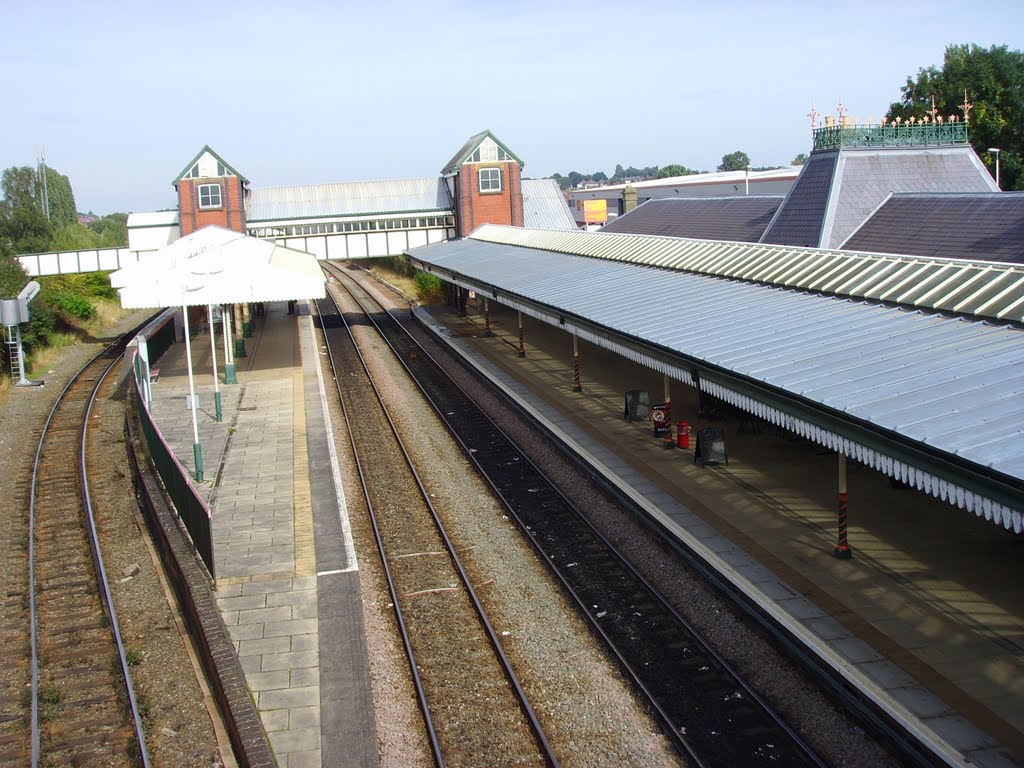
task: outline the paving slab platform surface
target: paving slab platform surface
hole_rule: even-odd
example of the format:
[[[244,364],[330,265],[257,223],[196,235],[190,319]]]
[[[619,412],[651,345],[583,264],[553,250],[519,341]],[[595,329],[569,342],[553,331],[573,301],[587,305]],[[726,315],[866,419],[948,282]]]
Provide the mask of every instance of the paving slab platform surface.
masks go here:
[[[283,768],[314,768],[318,766],[377,766],[378,758],[357,568],[330,430],[309,307],[301,305],[290,315],[286,303],[272,304],[253,323],[253,336],[244,340],[246,356],[235,358],[237,384],[224,385],[221,335],[216,336],[222,420],[216,421],[210,335],[205,330],[192,337],[193,372],[198,408],[196,412],[203,466],[203,481],[195,484],[212,509],[216,593],[221,614],[229,630],[279,766]],[[178,341],[159,359],[151,409],[156,423],[184,467],[195,473],[192,414],[187,405],[189,391],[185,344]]]

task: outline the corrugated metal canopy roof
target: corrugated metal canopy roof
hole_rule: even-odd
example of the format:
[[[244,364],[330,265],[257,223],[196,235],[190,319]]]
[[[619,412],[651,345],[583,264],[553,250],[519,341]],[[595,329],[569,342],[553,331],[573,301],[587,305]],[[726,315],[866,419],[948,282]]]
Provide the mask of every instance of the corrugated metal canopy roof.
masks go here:
[[[442,178],[433,178],[336,183],[253,189],[248,205],[247,220],[249,224],[313,218],[441,211],[451,211],[451,203]]]
[[[409,250],[408,254],[437,273],[515,307],[645,363],[666,352],[676,363],[671,375],[693,384],[689,369],[701,369],[700,388],[923,489],[1020,532],[1024,525],[1024,329],[837,297],[810,295],[779,285],[758,284],[691,273],[646,268],[676,248],[724,248],[724,244],[681,242],[620,243],[614,250],[621,255],[632,247],[660,252],[662,257],[626,260],[578,258],[592,247],[601,253],[613,236],[502,230],[475,233],[471,238]],[[891,279],[905,294],[928,292],[897,276],[899,261],[893,261]],[[545,242],[546,248],[516,246],[511,243]],[[719,264],[721,277],[730,270]]]
[[[325,277],[315,256],[214,226],[208,226],[180,239],[160,250],[110,275],[111,285],[118,290],[122,306],[126,308],[148,308],[319,298],[325,297]]]
[[[873,254],[762,244],[710,241],[639,235],[575,232],[559,233],[486,225],[473,233],[472,238],[485,241],[743,280],[834,295],[1015,322],[1024,322],[1024,265],[920,257]]]
[[[523,215],[524,225],[529,228],[548,229],[575,230],[577,225],[556,181],[552,179],[523,179],[521,182],[523,199]]]

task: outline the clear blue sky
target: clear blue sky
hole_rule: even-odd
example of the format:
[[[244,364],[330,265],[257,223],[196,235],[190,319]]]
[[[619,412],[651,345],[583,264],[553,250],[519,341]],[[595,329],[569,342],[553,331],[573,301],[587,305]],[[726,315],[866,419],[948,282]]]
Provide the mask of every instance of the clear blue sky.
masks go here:
[[[712,171],[726,153],[743,149],[755,165],[783,165],[810,146],[808,113],[813,102],[821,115],[834,114],[841,97],[852,117],[878,119],[900,94],[899,87],[922,66],[940,65],[947,43],[974,43],[1024,49],[1024,0],[862,0],[858,2],[737,0],[526,2],[500,4],[473,0],[222,2],[21,2],[0,0],[0,90],[5,108],[0,116],[0,168],[33,164],[42,146],[49,165],[70,177],[80,211],[148,211],[175,206],[171,181],[206,143],[258,187],[343,181],[434,176],[470,135],[489,128],[526,163],[526,176],[614,170],[616,164],[643,166],[677,163]]]

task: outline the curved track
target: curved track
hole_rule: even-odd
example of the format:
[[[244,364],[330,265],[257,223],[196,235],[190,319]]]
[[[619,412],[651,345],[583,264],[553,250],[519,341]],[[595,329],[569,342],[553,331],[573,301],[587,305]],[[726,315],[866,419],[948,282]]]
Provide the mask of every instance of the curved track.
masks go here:
[[[350,326],[337,302],[318,302],[318,309],[368,512],[435,762],[440,766],[448,762],[464,764],[559,765],[556,758],[457,555],[440,518],[390,415],[359,348],[368,341]],[[351,416],[358,405],[358,419]]]
[[[121,766],[150,765],[140,716],[132,688],[129,669],[104,568],[89,493],[86,459],[90,411],[101,387],[138,328],[108,346],[73,378],[55,403],[41,435],[33,469],[29,523],[29,579],[32,662],[31,711],[32,765]]]

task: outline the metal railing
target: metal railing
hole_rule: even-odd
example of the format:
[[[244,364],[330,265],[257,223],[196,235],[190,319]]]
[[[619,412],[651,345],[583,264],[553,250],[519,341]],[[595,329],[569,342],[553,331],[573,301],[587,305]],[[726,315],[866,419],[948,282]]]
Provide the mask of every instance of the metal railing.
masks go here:
[[[817,128],[813,130],[813,151],[857,147],[928,146],[951,145],[962,145],[968,143],[968,125],[963,122],[927,123],[890,123],[874,125],[840,125]]]

